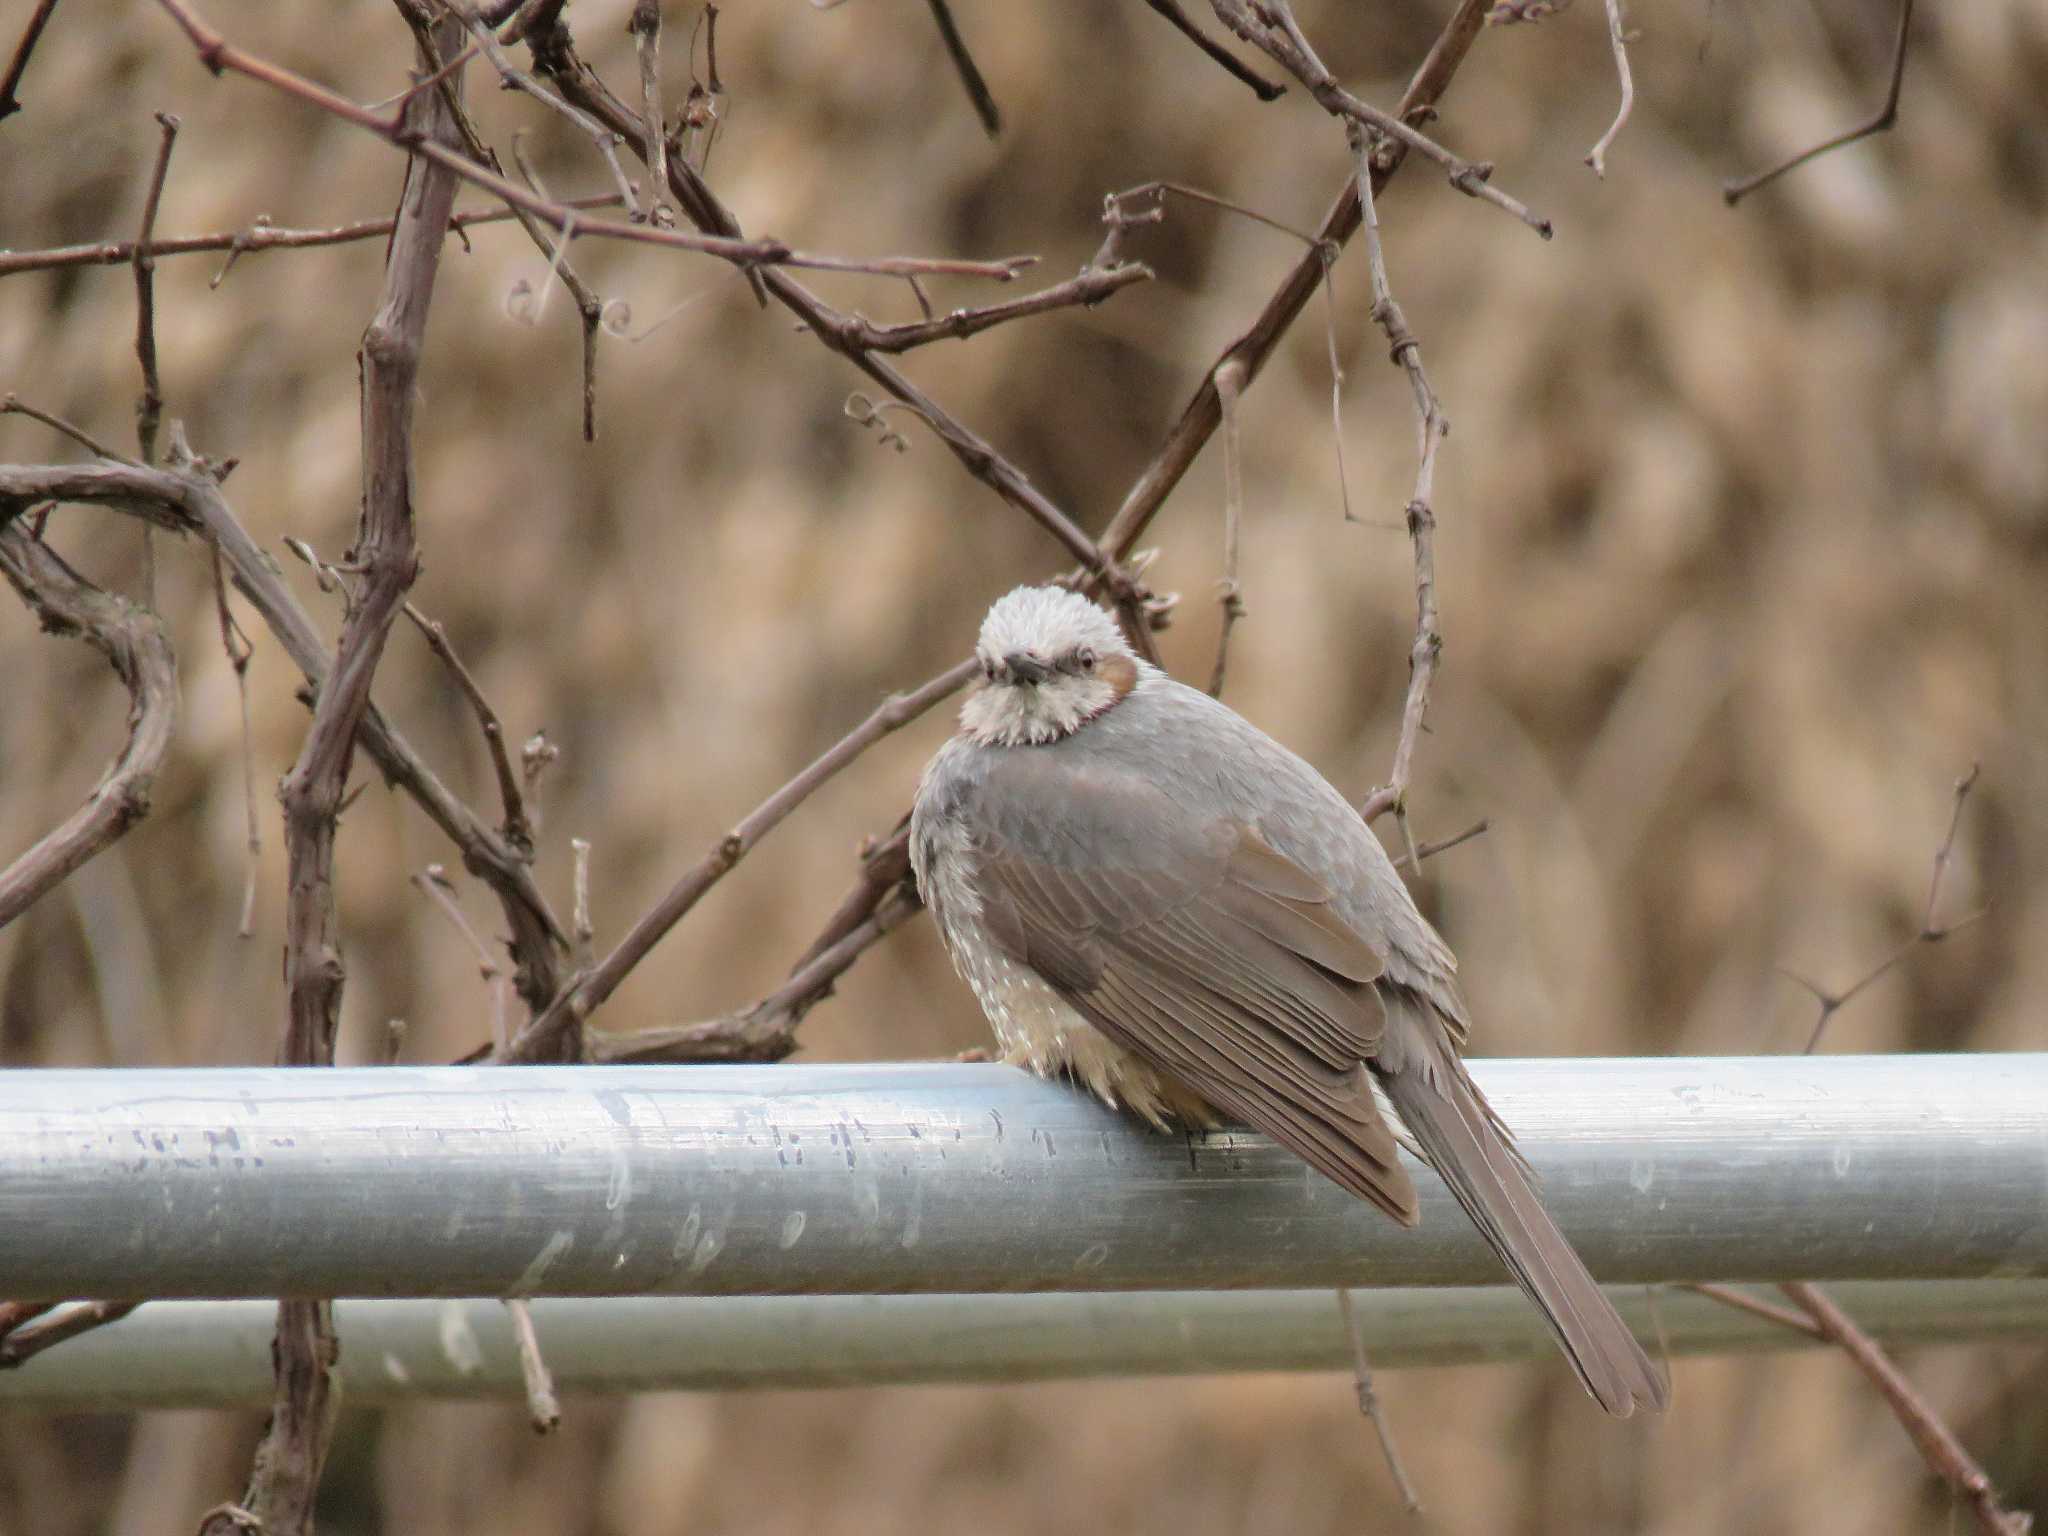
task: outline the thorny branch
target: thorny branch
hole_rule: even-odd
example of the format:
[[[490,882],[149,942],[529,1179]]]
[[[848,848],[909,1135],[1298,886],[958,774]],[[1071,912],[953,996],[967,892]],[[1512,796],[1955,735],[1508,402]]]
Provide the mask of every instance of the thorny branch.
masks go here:
[[[1723,185],[1724,202],[1732,207],[1749,194],[1818,157],[1893,127],[1896,121],[1913,10],[1914,0],[1899,0],[1900,10],[1886,97],[1882,105],[1867,119],[1845,131],[1821,142],[1762,172],[1729,181]]]
[[[172,739],[178,699],[176,661],[161,621],[154,613],[90,583],[27,530],[15,516],[28,502],[0,495],[0,571],[49,633],[76,636],[103,653],[126,687],[131,698],[127,741],[82,807],[0,871],[0,929],[127,831],[148,814],[152,784]]]

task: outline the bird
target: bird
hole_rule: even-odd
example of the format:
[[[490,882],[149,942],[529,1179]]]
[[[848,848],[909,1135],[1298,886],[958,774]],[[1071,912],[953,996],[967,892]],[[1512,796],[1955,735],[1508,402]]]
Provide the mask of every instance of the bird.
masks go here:
[[[1162,1129],[1239,1123],[1262,1131],[1343,1188],[1408,1227],[1419,1221],[1418,1197],[1374,1088],[1396,1109],[1408,1135],[1545,1318],[1586,1390],[1612,1415],[1664,1409],[1669,1386],[1544,1209],[1508,1129],[1474,1084],[1460,1057],[1471,1023],[1452,951],[1423,916],[1364,818],[1315,768],[1224,704],[1141,659],[1103,608],[1067,588],[1026,585],[995,601],[975,645],[980,678],[960,709],[959,727],[922,773],[909,825],[913,876],[956,968],[990,1019],[1005,1062],[1072,1082]]]

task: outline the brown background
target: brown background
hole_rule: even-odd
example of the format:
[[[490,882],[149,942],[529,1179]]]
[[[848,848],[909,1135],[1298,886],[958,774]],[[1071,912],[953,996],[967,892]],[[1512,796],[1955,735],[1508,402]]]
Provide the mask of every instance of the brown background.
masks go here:
[[[1438,477],[1445,661],[1413,798],[1423,836],[1491,818],[1489,835],[1431,864],[1419,893],[1457,946],[1490,1053],[1751,1052],[1797,1048],[1814,1006],[1777,968],[1844,983],[1916,926],[1955,776],[1982,759],[1944,905],[1988,918],[1909,962],[1834,1023],[1833,1050],[2039,1048],[2048,988],[2048,218],[2048,12],[2016,0],[1932,8],[1916,30],[1900,128],[1727,211],[1717,183],[1853,118],[1878,92],[1892,19],[1843,5],[1639,7],[1636,111],[1600,184],[1579,162],[1615,105],[1603,14],[1587,0],[1548,23],[1483,36],[1439,132],[1559,224],[1551,245],[1411,164],[1382,205],[1391,274],[1455,426]],[[517,736],[544,725],[564,755],[546,798],[541,880],[566,908],[571,835],[593,841],[599,944],[614,939],[716,836],[882,697],[961,655],[992,596],[1065,567],[1052,542],[972,480],[913,422],[901,456],[844,417],[855,375],[709,259],[585,243],[578,266],[641,327],[698,298],[646,341],[604,343],[599,444],[578,441],[575,315],[559,291],[536,328],[507,318],[507,293],[545,264],[505,225],[445,263],[423,378],[419,464],[424,609],[442,619]],[[324,1529],[345,1532],[1360,1531],[1395,1509],[1342,1378],[573,1401],[559,1437],[535,1444],[516,1408],[424,1407],[343,1417]],[[1141,7],[956,5],[1009,124],[993,145],[978,132],[921,5],[857,0],[824,14],[788,1],[727,10],[718,61],[734,99],[710,177],[753,231],[848,255],[1042,253],[1049,281],[1093,250],[1103,193],[1163,175],[1311,226],[1344,177],[1343,139],[1299,93],[1262,108]],[[163,547],[159,595],[183,664],[183,720],[148,823],[0,936],[0,1056],[8,1065],[265,1061],[281,1028],[282,855],[273,798],[305,723],[284,658],[260,645],[251,690],[264,843],[256,937],[234,936],[243,872],[239,716],[196,549]],[[1664,1424],[1605,1423],[1559,1366],[1401,1374],[1383,1384],[1414,1475],[1442,1530],[1911,1531],[1948,1519],[1899,1429],[1840,1358],[1682,1363]],[[1359,795],[1386,774],[1413,618],[1409,546],[1397,526],[1414,453],[1406,389],[1367,322],[1358,253],[1338,267],[1346,449],[1361,527],[1338,514],[1320,304],[1246,400],[1246,600],[1227,697]],[[1,137],[0,246],[132,235],[162,108],[185,120],[159,223],[166,234],[383,216],[402,169],[388,148],[245,81],[212,82],[160,11],[137,3],[59,9]],[[1179,207],[1133,246],[1160,277],[1107,303],[918,354],[909,369],[1087,527],[1099,528],[1205,368],[1295,258],[1286,236]],[[216,257],[166,259],[158,283],[165,396],[202,452],[241,457],[229,497],[259,538],[347,548],[358,481],[354,349],[380,278],[378,244],[247,257],[215,292]],[[643,965],[601,1018],[614,1029],[707,1016],[770,987],[845,889],[858,840],[895,822],[949,711],[884,744],[814,799]],[[481,1038],[487,1014],[472,955],[405,880],[449,851],[419,815],[374,784],[345,819],[339,867],[349,969],[341,1057],[371,1060],[391,1016],[409,1021],[409,1059],[447,1059]],[[47,1420],[11,1413],[0,1426],[0,1531],[175,1531],[240,1486],[255,1425],[243,1415]],[[119,689],[83,647],[44,640],[14,602],[0,603],[0,857],[74,807],[121,736]],[[0,385],[131,448],[133,284],[108,268],[0,281]],[[803,1034],[813,1059],[932,1056],[981,1041],[985,1027],[921,921],[864,961]],[[2022,1505],[2048,1506],[2048,1424],[2038,1351],[1915,1354],[1914,1374]],[[369,101],[402,89],[409,44],[383,6],[219,4],[209,14],[235,40]],[[1197,681],[1209,669],[1220,553],[1220,459],[1209,452],[1156,525],[1155,584],[1188,595],[1167,659]],[[398,632],[378,695],[452,782],[487,806],[489,769],[458,695],[412,633]],[[1448,6],[1301,7],[1330,65],[1364,95],[1391,103]],[[557,194],[605,187],[589,145],[471,69],[471,96],[500,144],[522,123]],[[135,590],[137,534],[106,514],[65,511],[55,537],[88,567]],[[585,0],[570,15],[586,53],[623,94],[635,85],[622,0]],[[828,277],[818,287],[879,320],[915,313],[900,283]],[[0,457],[37,462],[73,452],[37,425],[1,419]],[[943,306],[994,297],[985,284],[938,282]],[[688,12],[669,8],[672,100]]]

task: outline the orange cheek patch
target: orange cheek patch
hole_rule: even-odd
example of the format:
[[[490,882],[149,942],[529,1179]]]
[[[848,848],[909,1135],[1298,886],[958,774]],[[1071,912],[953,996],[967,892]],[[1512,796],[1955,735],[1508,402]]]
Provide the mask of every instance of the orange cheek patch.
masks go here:
[[[1110,656],[1102,660],[1098,667],[1098,676],[1112,687],[1116,699],[1120,700],[1135,687],[1138,675],[1135,662],[1128,657]]]

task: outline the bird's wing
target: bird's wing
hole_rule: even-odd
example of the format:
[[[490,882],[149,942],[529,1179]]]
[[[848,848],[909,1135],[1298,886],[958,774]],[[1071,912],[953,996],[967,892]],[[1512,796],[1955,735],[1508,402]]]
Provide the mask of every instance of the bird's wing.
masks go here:
[[[1412,1225],[1417,1200],[1363,1065],[1378,1049],[1385,1015],[1373,984],[1386,968],[1383,953],[1332,910],[1329,891],[1242,821],[1195,817],[1134,773],[1054,750],[1030,749],[1007,753],[992,766],[972,805],[975,887],[988,933],[1012,959],[1026,964],[1103,1033],[1211,1103],[1270,1135],[1347,1189]]]

